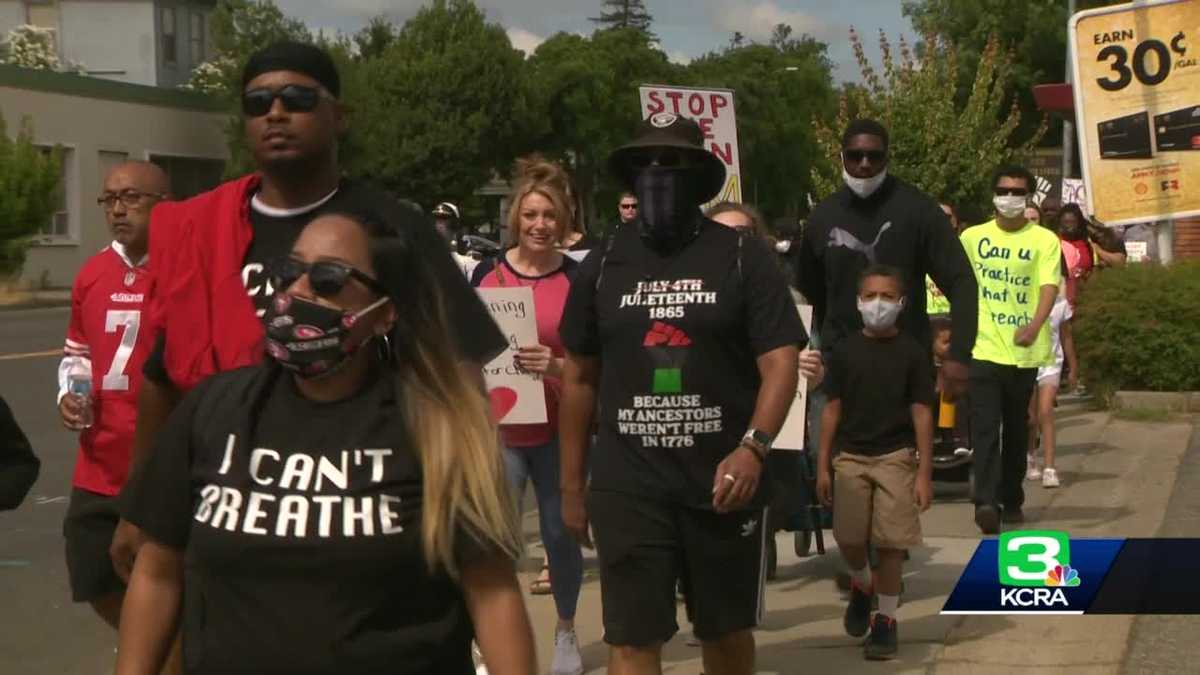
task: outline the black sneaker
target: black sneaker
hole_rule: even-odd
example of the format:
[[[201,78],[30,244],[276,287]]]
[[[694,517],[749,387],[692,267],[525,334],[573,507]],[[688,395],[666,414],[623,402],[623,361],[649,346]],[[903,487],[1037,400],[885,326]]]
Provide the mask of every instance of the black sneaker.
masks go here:
[[[876,613],[871,623],[869,636],[864,644],[864,657],[869,660],[889,660],[894,658],[898,651],[898,627],[895,619]]]
[[[861,637],[867,634],[870,622],[873,594],[860,588],[857,582],[852,580],[851,584],[850,597],[844,616],[844,627],[848,635],[855,637]]]
[[[1001,515],[1001,522],[1011,524],[1022,523],[1026,520],[1021,507],[1014,507],[1012,508],[1004,508]]]
[[[1000,515],[996,507],[988,504],[976,505],[975,512],[975,521],[984,535],[991,535],[998,534],[999,528]]]

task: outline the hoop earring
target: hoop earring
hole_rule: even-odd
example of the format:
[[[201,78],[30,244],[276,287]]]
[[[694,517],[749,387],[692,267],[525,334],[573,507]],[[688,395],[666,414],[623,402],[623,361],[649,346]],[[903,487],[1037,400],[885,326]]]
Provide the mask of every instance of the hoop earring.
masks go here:
[[[387,332],[379,335],[376,343],[379,359],[384,362],[391,361],[393,357],[392,346]]]

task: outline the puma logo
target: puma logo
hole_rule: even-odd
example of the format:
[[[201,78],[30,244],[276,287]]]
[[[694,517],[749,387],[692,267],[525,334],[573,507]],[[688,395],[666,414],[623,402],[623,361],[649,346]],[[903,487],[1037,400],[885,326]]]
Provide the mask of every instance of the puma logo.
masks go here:
[[[758,522],[757,518],[752,518],[741,525],[741,537],[748,537],[752,536],[757,528]]]
[[[876,260],[875,250],[882,236],[891,226],[891,221],[884,223],[871,244],[865,244],[854,235],[840,228],[832,228],[829,237],[828,246],[845,248],[862,253],[872,265]]]

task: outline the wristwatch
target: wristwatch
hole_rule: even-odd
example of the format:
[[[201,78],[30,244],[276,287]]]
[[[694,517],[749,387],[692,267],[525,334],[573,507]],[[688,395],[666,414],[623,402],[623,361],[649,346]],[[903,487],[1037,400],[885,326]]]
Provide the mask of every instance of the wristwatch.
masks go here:
[[[761,461],[765,460],[770,451],[773,440],[772,436],[760,430],[753,428],[749,428],[741,440],[741,445],[746,447],[752,451]]]

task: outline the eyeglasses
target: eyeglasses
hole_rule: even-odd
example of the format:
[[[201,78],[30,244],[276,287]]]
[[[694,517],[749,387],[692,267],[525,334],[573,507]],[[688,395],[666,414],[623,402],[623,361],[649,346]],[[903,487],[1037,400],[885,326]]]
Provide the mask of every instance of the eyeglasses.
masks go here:
[[[291,258],[283,258],[272,265],[271,281],[277,291],[289,288],[302,276],[307,272],[309,279],[309,285],[318,296],[328,298],[335,296],[341,292],[349,278],[354,278],[371,290],[380,295],[389,295],[388,291],[376,280],[351,266],[332,261],[319,261],[308,263]]]
[[[105,193],[98,197],[96,201],[99,206],[106,211],[111,211],[119,200],[126,208],[133,208],[139,205],[143,198],[164,199],[166,194],[144,192],[133,189],[128,189],[117,193]]]
[[[859,164],[866,158],[870,163],[875,164],[883,162],[886,158],[886,152],[882,150],[843,150],[843,156],[846,161],[855,164]]]
[[[638,208],[638,204],[635,203],[631,204],[625,204],[623,203],[618,205],[621,210],[635,210]]]
[[[289,84],[277,90],[262,88],[254,89],[244,92],[241,100],[243,114],[248,117],[260,117],[269,113],[273,106],[276,99],[281,101],[285,110],[289,112],[312,112],[317,106],[321,98],[330,98],[317,88],[294,84]]]
[[[1029,192],[1028,188],[1017,188],[997,187],[993,189],[996,196],[1028,196]]]

